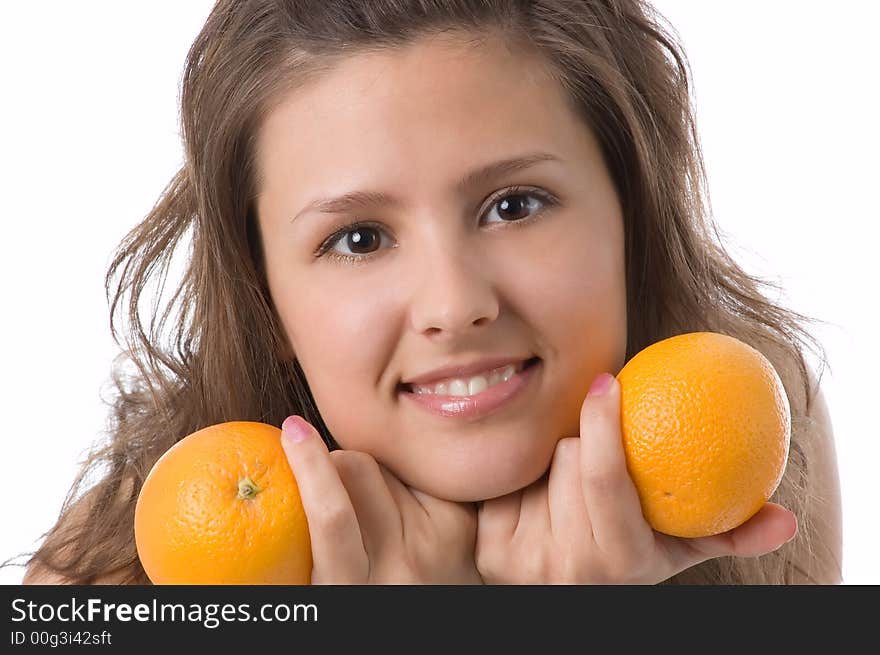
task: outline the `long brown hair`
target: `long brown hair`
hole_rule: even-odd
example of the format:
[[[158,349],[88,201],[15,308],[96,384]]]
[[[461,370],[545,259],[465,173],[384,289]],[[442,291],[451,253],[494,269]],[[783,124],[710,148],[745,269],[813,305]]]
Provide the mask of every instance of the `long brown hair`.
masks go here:
[[[134,545],[133,514],[141,484],[155,461],[178,440],[201,427],[227,420],[254,420],[279,425],[288,414],[299,413],[316,426],[331,446],[335,445],[322,420],[305,379],[289,349],[267,288],[253,204],[260,182],[255,164],[255,138],[261,122],[280,97],[344,58],[369,50],[391,49],[439,32],[454,32],[479,43],[480,38],[499,34],[514,51],[537,54],[566,92],[572,107],[597,137],[621,202],[625,221],[628,334],[627,359],[652,342],[686,331],[711,330],[736,336],[766,354],[779,370],[791,403],[793,432],[788,467],[773,499],[796,512],[800,536],[773,554],[751,559],[719,558],[687,570],[669,582],[789,583],[794,562],[823,546],[812,527],[813,501],[804,491],[815,429],[807,416],[813,396],[804,352],[811,345],[825,358],[821,346],[802,325],[810,319],[771,302],[763,291],[775,285],[747,274],[729,256],[713,223],[704,168],[691,102],[689,62],[663,17],[641,0],[219,0],[188,53],[181,88],[181,121],[186,160],[151,211],[122,241],[105,278],[113,333],[123,351],[112,373],[116,390],[104,441],[98,442],[69,491],[57,521],[29,561],[83,585],[108,572],[132,583],[149,584]],[[179,283],[168,292],[164,282],[179,265]]]

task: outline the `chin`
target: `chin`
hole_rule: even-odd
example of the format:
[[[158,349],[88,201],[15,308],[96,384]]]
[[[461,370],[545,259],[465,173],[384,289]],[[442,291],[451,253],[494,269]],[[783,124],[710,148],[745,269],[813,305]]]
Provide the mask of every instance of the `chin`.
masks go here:
[[[477,502],[499,497],[519,490],[531,484],[540,478],[548,468],[549,461],[542,464],[537,465],[512,471],[492,471],[470,470],[442,479],[419,479],[409,485],[437,498],[455,502]]]

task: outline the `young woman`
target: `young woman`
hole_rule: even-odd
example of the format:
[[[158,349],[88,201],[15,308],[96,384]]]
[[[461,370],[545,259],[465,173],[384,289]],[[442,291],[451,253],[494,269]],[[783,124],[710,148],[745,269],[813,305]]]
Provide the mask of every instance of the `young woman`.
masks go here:
[[[573,583],[612,582],[787,583],[840,581],[840,506],[830,421],[803,353],[811,338],[801,316],[770,301],[717,241],[705,199],[705,176],[690,102],[686,58],[649,5],[633,0],[351,1],[220,0],[191,48],[183,80],[182,115],[186,160],[153,210],[125,239],[107,276],[116,325],[127,319],[124,348],[134,373],[119,373],[114,436],[75,480],[61,517],[32,559],[26,582],[147,583],[134,546],[133,513],[140,486],[153,463],[178,440],[203,426],[228,420],[256,420],[284,426],[284,444],[303,493],[315,555],[314,582]],[[766,354],[784,381],[792,412],[792,442],[786,474],[771,503],[731,533],[700,540],[669,539],[649,530],[623,463],[618,417],[619,388],[612,377],[637,351],[662,338],[699,329],[732,334]],[[188,265],[171,302],[145,321],[141,300],[184,248]],[[101,465],[106,475],[82,494],[86,474]]]

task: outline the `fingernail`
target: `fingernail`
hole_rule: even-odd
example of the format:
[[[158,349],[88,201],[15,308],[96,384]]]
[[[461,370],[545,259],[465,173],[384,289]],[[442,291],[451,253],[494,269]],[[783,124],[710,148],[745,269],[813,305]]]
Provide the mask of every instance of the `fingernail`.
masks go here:
[[[615,377],[608,373],[602,373],[594,379],[588,393],[589,396],[600,396],[605,394],[611,387],[614,378]]]
[[[291,415],[285,419],[282,425],[282,433],[291,441],[295,443],[300,442],[309,437],[311,433],[311,429],[307,422],[302,418],[296,415]]]

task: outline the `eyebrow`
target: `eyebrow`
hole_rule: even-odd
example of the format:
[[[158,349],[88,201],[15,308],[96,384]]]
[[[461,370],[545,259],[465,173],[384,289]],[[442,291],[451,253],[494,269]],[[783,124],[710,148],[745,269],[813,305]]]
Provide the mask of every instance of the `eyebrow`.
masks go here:
[[[315,211],[326,214],[343,213],[368,207],[386,206],[398,206],[402,204],[398,198],[382,192],[365,190],[355,190],[335,197],[323,198],[312,201],[295,215],[290,222],[294,221],[304,214]],[[559,157],[546,152],[535,152],[493,162],[482,166],[468,173],[456,184],[457,192],[463,192],[482,183],[525,169],[545,161],[562,161]]]

